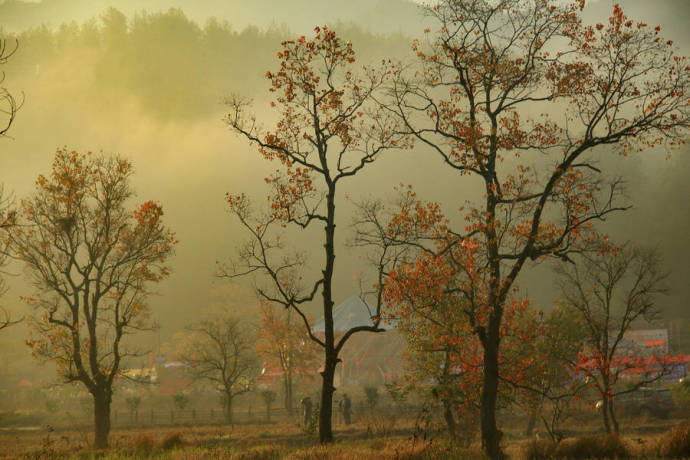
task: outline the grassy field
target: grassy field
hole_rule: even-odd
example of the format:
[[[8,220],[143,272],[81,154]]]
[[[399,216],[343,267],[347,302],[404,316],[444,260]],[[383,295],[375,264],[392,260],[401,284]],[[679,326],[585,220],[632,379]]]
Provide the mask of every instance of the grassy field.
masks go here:
[[[85,429],[57,429],[47,426],[30,429],[0,429],[0,458],[94,458],[113,459],[128,458],[195,459],[393,459],[443,459],[482,458],[476,434],[468,433],[469,446],[450,442],[438,420],[425,420],[392,416],[384,412],[363,416],[350,426],[335,425],[336,443],[326,447],[318,445],[315,434],[307,434],[293,422],[279,421],[271,423],[239,424],[232,426],[222,425],[116,428],[111,433],[109,450],[96,451],[90,446],[91,432]],[[621,438],[629,457],[648,458],[655,456],[666,432],[681,421],[674,419],[664,420],[634,419],[626,421]],[[504,424],[504,449],[511,459],[525,458],[529,442],[533,440],[521,434],[524,425],[513,422]],[[577,422],[578,430],[571,432],[572,437],[599,432],[598,419],[591,418]]]

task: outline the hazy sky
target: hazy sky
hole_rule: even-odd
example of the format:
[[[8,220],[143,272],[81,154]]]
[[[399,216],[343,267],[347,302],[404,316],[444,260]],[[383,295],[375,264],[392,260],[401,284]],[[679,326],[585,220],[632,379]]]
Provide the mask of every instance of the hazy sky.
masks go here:
[[[102,84],[98,56],[77,53],[40,62],[22,62],[17,74],[8,63],[6,85],[14,92],[24,91],[26,99],[8,139],[0,139],[0,179],[18,199],[31,192],[37,173],[47,173],[57,146],[121,154],[131,159],[135,167],[134,185],[138,201],[153,199],[163,204],[166,222],[176,233],[180,242],[173,263],[173,275],[156,288],[160,295],[151,300],[152,311],[163,327],[159,335],[163,341],[184,325],[197,319],[201,310],[230,298],[243,311],[252,298],[229,294],[233,289],[213,277],[216,260],[225,260],[245,236],[225,209],[224,193],[245,191],[260,203],[266,191],[262,179],[277,166],[263,161],[245,141],[231,134],[222,121],[221,99],[236,88],[249,87],[245,79],[261,81],[266,68],[257,68],[255,74],[247,75],[255,50],[247,49],[247,61],[228,63],[227,77],[205,88],[208,108],[191,113],[170,104],[185,104],[180,95],[201,88],[184,86],[184,77],[169,89],[151,88],[160,100],[149,100],[134,91],[127,93],[127,82],[115,81],[112,91]],[[171,0],[127,1],[45,0],[45,4],[25,5],[7,1],[0,5],[0,29],[17,33],[49,20],[54,28],[63,21],[97,18],[112,4],[130,16],[139,10],[166,11],[168,6],[180,7],[187,16],[202,26],[211,15],[229,22],[237,32],[253,23],[263,28],[282,23],[295,32],[336,19],[361,25],[364,30],[385,33],[401,33],[408,38],[394,40],[399,52],[407,52],[412,37],[422,35],[419,16],[411,2],[389,0],[349,2],[269,1]],[[686,182],[690,167],[687,148],[666,158],[665,152],[650,152],[620,166],[631,170],[631,196],[637,208],[610,221],[611,230],[661,248],[673,273],[673,294],[667,301],[675,313],[687,313],[690,308],[690,278],[686,266],[690,256],[690,215],[686,201],[690,195]],[[388,154],[363,176],[348,183],[350,195],[388,196],[399,182],[415,184],[420,196],[446,203],[450,212],[473,185],[456,181],[456,176],[429,157],[420,168],[419,151]],[[674,40],[687,56],[689,48],[688,23],[690,0],[623,0],[622,4],[631,17],[662,25],[664,35]],[[363,263],[361,256],[338,247],[337,303],[356,293],[355,276]],[[18,296],[28,293],[20,268],[12,265],[8,282],[12,288],[2,301],[15,313],[24,314]],[[535,282],[545,269],[525,273],[523,281],[531,295],[544,305],[551,301],[551,288]],[[185,81],[203,82],[205,69],[191,69],[181,66],[167,70],[154,85],[159,87],[197,70]],[[159,64],[124,57],[118,64],[122,76],[152,70],[146,67]],[[586,10],[586,18],[603,20],[612,3],[599,0]],[[21,339],[25,332],[22,325],[0,338],[0,354],[8,351],[4,343]],[[343,217],[339,223],[339,244],[344,244],[351,205],[342,202]],[[256,99],[258,113],[267,120],[264,92],[248,94]],[[387,46],[382,38],[367,41],[367,46]],[[154,38],[140,46],[154,48],[159,45]],[[272,52],[268,52],[264,62],[271,63]],[[20,60],[24,49],[21,45],[16,58]],[[321,5],[303,9],[304,4]],[[320,255],[313,263],[321,264]]]

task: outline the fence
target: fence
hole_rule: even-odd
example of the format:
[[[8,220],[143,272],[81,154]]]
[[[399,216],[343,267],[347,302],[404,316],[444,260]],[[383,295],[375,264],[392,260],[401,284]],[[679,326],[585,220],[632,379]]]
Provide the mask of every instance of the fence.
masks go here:
[[[167,408],[144,408],[133,411],[122,408],[111,408],[111,427],[120,429],[150,427],[183,426],[226,425],[227,421],[223,410],[220,406],[215,408],[191,408],[182,410]],[[233,411],[232,424],[263,424],[267,423],[286,424],[300,424],[302,420],[302,414],[300,408],[295,408],[290,415],[285,408],[281,407],[272,408],[268,419],[265,407],[253,407],[249,408],[241,407]],[[93,415],[83,410],[77,412],[60,412],[47,415],[41,424],[48,424],[55,427],[85,428],[93,425]],[[380,407],[376,412],[383,413],[391,417],[414,417],[419,409],[411,407]],[[353,416],[353,422],[372,412],[360,405],[354,407]],[[340,424],[344,423],[342,414],[335,406],[333,412],[333,423]]]

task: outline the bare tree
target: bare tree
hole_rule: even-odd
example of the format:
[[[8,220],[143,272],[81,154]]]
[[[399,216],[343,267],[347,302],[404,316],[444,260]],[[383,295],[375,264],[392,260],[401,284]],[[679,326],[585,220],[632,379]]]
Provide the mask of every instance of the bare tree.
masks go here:
[[[565,306],[577,312],[585,327],[588,352],[581,354],[579,362],[574,363],[577,369],[587,377],[603,398],[602,416],[606,431],[618,433],[619,427],[615,414],[613,401],[616,396],[634,391],[667,375],[673,367],[673,359],[666,357],[643,356],[621,348],[625,335],[636,324],[655,321],[661,318],[661,312],[656,302],[658,297],[667,293],[666,279],[668,274],[662,269],[662,261],[657,251],[642,249],[627,243],[619,248],[604,248],[598,253],[581,255],[577,264],[569,264],[555,268],[560,277],[558,282]],[[634,380],[627,380],[625,386],[620,386],[621,377],[634,371]]]
[[[0,111],[5,116],[4,120],[0,121],[0,137],[4,137],[10,128],[21,105],[14,98],[5,87],[0,86]],[[3,197],[2,190],[0,188],[0,230],[8,229],[14,223],[16,215],[10,208],[10,202]],[[5,64],[10,57],[15,53],[18,47],[18,41],[13,48],[8,47],[7,40],[0,39],[0,64]],[[2,307],[0,307],[0,330],[22,321],[22,319],[16,320],[12,320],[8,312]],[[0,267],[4,266],[7,259],[6,244],[0,245]],[[0,298],[5,293],[7,288],[4,279],[0,276]],[[0,72],[0,85],[2,84],[5,78],[4,72]]]
[[[0,113],[3,114],[3,120],[0,120],[0,137],[4,137],[9,130],[15,119],[16,114],[22,105],[22,101],[17,101],[5,87],[0,86]],[[0,39],[0,64],[5,64],[10,57],[15,53],[18,48],[18,42],[12,47],[6,39]],[[0,85],[5,81],[5,76],[4,72],[0,72]]]
[[[20,323],[24,319],[22,318],[13,320],[10,314],[4,307],[0,306],[0,331],[10,326]],[[5,293],[7,289],[6,284],[4,280],[0,278],[0,297]]]
[[[3,191],[0,186],[0,231],[6,231],[16,223],[16,212],[11,209],[11,201],[3,197]],[[0,305],[0,330],[22,321],[24,319],[12,320],[10,314]],[[0,241],[0,269],[6,265],[8,257],[8,242],[5,238]],[[0,273],[0,298],[2,298],[7,291],[8,287],[2,273]]]
[[[380,323],[380,305],[373,307],[371,324],[353,327],[336,339],[333,320],[336,225],[336,200],[343,197],[341,183],[361,173],[384,152],[404,145],[404,138],[396,133],[393,116],[384,112],[372,98],[390,75],[386,69],[379,72],[368,69],[359,77],[352,70],[355,54],[350,43],[343,43],[334,32],[325,27],[316,29],[313,41],[302,37],[296,40],[283,42],[279,70],[266,73],[277,96],[272,105],[281,109],[281,117],[273,132],[263,132],[254,118],[246,114],[246,101],[231,99],[227,121],[232,129],[257,145],[259,151],[266,159],[279,161],[285,169],[266,179],[273,189],[270,198],[271,209],[266,215],[253,211],[245,195],[228,195],[228,202],[232,211],[250,235],[250,241],[240,248],[239,257],[222,275],[232,278],[249,275],[260,275],[266,283],[259,282],[259,293],[264,299],[295,311],[300,318],[310,339],[322,348],[324,359],[319,425],[319,438],[322,443],[332,442],[332,408],[335,372],[341,350],[352,335],[361,332],[383,332]],[[301,230],[318,226],[323,228],[317,245],[324,259],[319,273],[310,284],[301,279],[307,276],[305,254],[288,251],[280,233],[289,225]],[[325,331],[322,337],[315,336],[303,308],[321,292]]]
[[[38,314],[29,318],[31,333],[28,343],[35,357],[55,362],[59,376],[66,382],[81,382],[92,395],[94,403],[95,444],[98,448],[107,446],[110,427],[110,410],[114,380],[121,372],[122,360],[142,354],[124,341],[129,334],[151,329],[146,301],[147,286],[165,278],[170,272],[164,263],[172,253],[175,242],[174,234],[161,224],[163,212],[159,205],[150,200],[133,211],[125,207],[132,194],[129,183],[132,172],[132,163],[118,157],[95,156],[58,149],[50,176],[38,175],[35,194],[22,201],[21,219],[5,233],[13,257],[24,263],[37,289],[36,293],[25,298]]]
[[[187,328],[187,334],[184,338],[184,357],[190,366],[188,370],[195,378],[207,380],[217,385],[217,390],[223,395],[224,409],[227,423],[233,423],[233,401],[235,397],[251,390],[253,381],[258,372],[258,362],[255,356],[255,339],[248,331],[248,327],[239,319],[226,314],[222,314],[206,320],[201,321]]]

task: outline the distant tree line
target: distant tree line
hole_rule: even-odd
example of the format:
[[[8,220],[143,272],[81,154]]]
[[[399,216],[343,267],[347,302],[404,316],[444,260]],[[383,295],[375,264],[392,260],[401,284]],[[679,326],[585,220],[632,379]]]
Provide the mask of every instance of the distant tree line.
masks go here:
[[[280,42],[293,34],[286,26],[273,26],[265,30],[252,26],[239,31],[232,26],[232,19],[210,19],[202,26],[191,20],[180,8],[157,13],[142,12],[129,17],[114,7],[99,16],[80,24],[74,21],[52,28],[45,25],[31,28],[8,38],[19,40],[23,50],[6,65],[16,79],[39,86],[48,78],[69,80],[73,74],[82,77],[88,74],[91,87],[85,87],[83,92],[121,102],[124,96],[133,96],[143,109],[163,119],[191,119],[219,112],[223,96],[231,92],[254,94],[265,88],[266,83],[262,76],[271,65]],[[398,36],[383,36],[369,33],[355,25],[340,25],[341,35],[357,44],[365,61],[367,57],[399,55],[407,50],[409,41]]]

